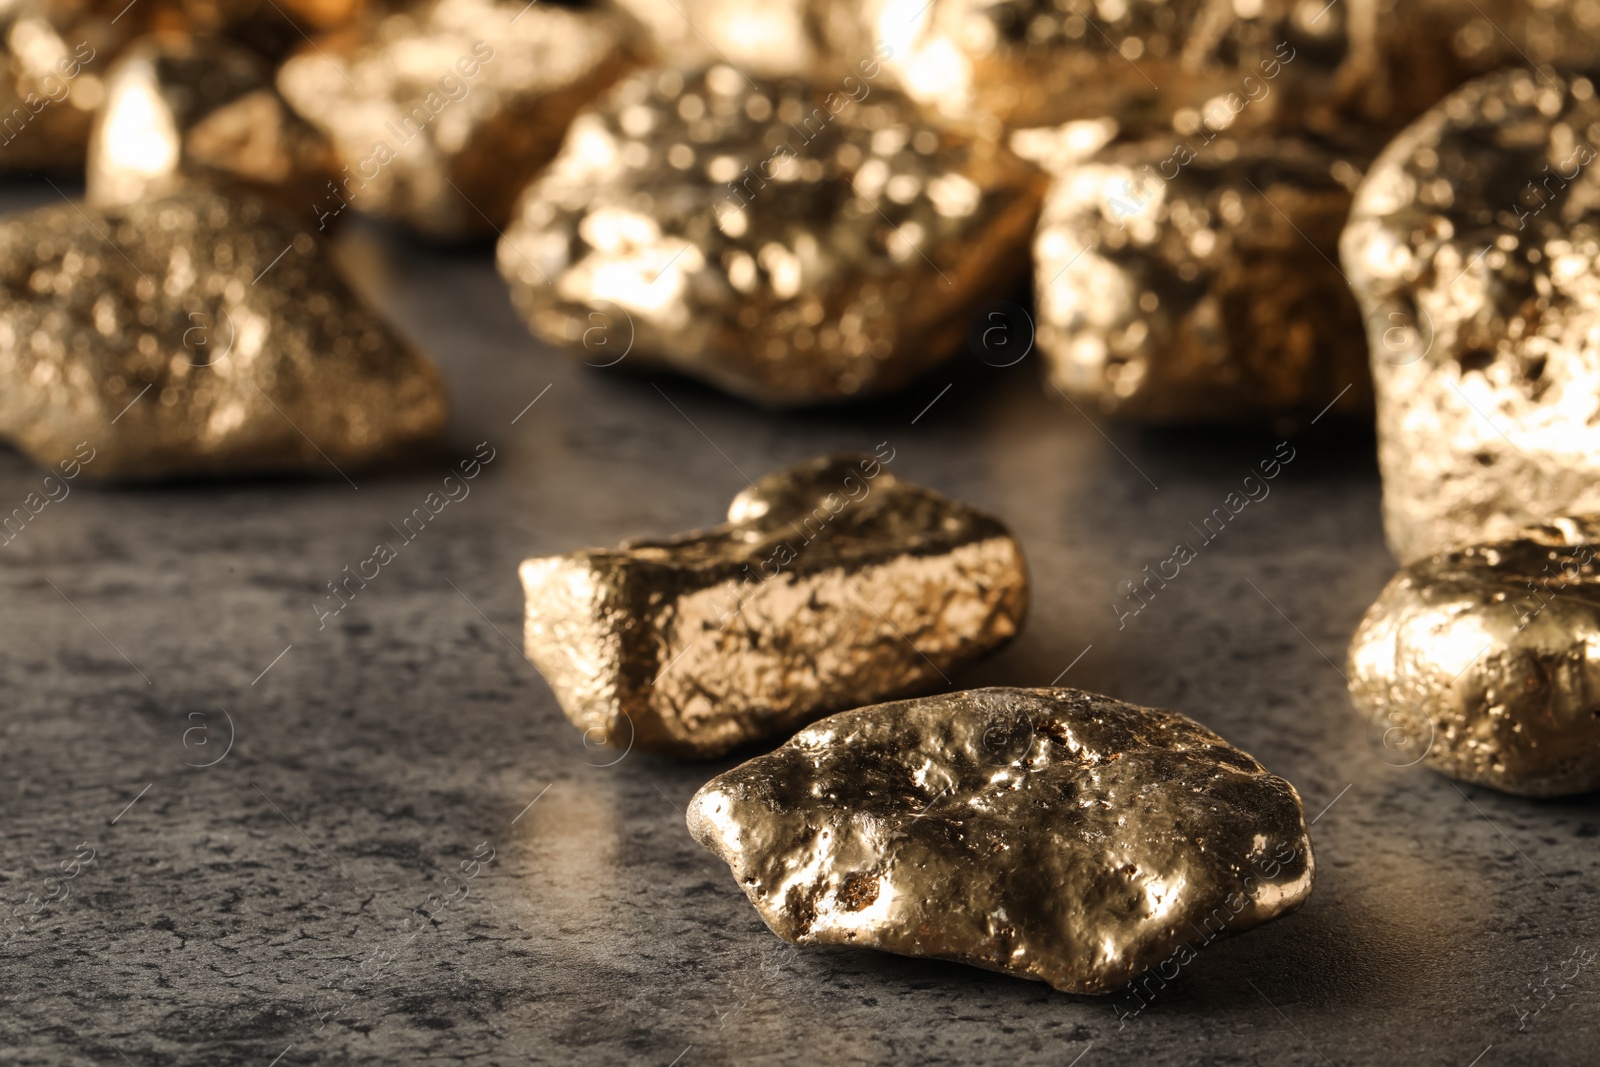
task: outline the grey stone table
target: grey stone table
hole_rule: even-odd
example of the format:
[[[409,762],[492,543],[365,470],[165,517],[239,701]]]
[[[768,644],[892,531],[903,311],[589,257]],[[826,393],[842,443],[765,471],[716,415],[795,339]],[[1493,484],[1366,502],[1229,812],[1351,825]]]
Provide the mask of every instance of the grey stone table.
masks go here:
[[[1140,432],[1098,425],[1042,389],[1032,357],[1003,370],[966,357],[901,394],[850,410],[774,416],[675,378],[585,368],[530,341],[484,251],[430,252],[371,227],[341,237],[341,258],[367,293],[442,363],[453,390],[453,435],[436,464],[384,475],[117,489],[77,486],[0,549],[0,730],[0,1062],[26,1064],[813,1064],[1477,1064],[1593,1063],[1600,1054],[1596,800],[1519,801],[1394,764],[1349,708],[1340,671],[1347,637],[1394,567],[1381,541],[1371,436],[1327,420],[1293,441],[1294,459],[1209,545],[1194,530],[1280,441],[1275,435]],[[822,451],[893,447],[895,471],[1003,515],[1030,553],[1035,605],[1021,638],[956,684],[1073,685],[1192,714],[1297,784],[1315,821],[1318,888],[1301,913],[1209,948],[1139,1012],[1131,998],[1081,998],[955,965],[840,950],[793,951],[766,931],[721,864],[689,840],[681,812],[692,791],[729,762],[698,766],[586,748],[519,649],[520,559],[712,524],[748,478]],[[337,615],[318,620],[330,583],[368,556],[480,441],[495,455],[464,500],[448,505]],[[1118,612],[1118,586],[1168,557],[1179,540],[1201,550],[1136,616]],[[0,511],[40,485],[40,470],[0,452]],[[43,187],[9,194],[9,207],[56,197]]]

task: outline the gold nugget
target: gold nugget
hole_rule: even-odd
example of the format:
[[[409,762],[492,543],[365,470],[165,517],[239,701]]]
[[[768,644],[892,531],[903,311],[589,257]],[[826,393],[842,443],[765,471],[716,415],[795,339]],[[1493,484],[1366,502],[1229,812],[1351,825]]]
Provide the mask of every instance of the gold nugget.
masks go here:
[[[394,333],[350,289],[310,234],[259,201],[192,192],[103,210],[62,204],[0,221],[0,435],[46,466],[89,448],[96,457],[83,470],[98,478],[142,479],[306,470],[334,477],[439,436],[446,416],[442,382],[433,364]]]
[[[1103,994],[1134,983],[1153,993],[1218,936],[1235,934],[1297,909],[1312,892],[1314,864],[1300,799],[1292,785],[1222,738],[1183,716],[1072,689],[982,689],[850,710],[810,725],[780,748],[710,780],[691,800],[686,818],[692,835],[723,860],[770,930],[791,943],[858,946],[949,959],[1047,983],[1065,992]]]
[[[896,479],[879,458],[847,455],[815,461],[767,476],[733,500],[727,523],[707,531],[523,562],[527,652],[554,690],[569,719],[585,731],[585,740],[697,758],[715,757],[743,743],[782,735],[826,712],[948,683],[948,675],[1010,639],[1019,629],[1027,604],[1027,575],[1019,545],[998,521],[966,505]]]
[[[226,184],[273,201],[311,221],[310,206],[333,176],[332,151],[324,138],[289,110],[273,86],[270,72],[253,53],[219,39],[199,40],[187,37],[151,36],[131,46],[108,72],[106,101],[96,120],[88,155],[87,197],[91,203],[110,205],[167,195],[192,184]]]
[[[1376,394],[1386,533],[1391,549],[1403,563],[1454,546],[1500,539],[1545,516],[1600,511],[1600,197],[1595,161],[1600,155],[1600,102],[1586,77],[1509,69],[1464,86],[1390,144],[1362,183],[1341,246],[1343,263],[1365,314]]]
[[[643,27],[646,47],[654,63],[682,68],[723,62],[755,77],[846,77],[854,61],[874,55],[856,0],[763,0],[757,4],[742,0],[617,0]]]
[[[1557,518],[1519,531],[1510,539],[1453,550],[1407,566],[1390,582],[1357,629],[1349,654],[1350,691],[1356,707],[1369,718],[1386,760],[1400,765],[1420,762],[1452,777],[1523,795],[1548,797],[1600,789],[1600,716],[1596,712],[1596,647],[1600,647],[1600,515]]]
[[[1035,239],[1037,338],[1051,386],[1076,404],[1127,419],[1159,423],[1314,418],[1331,405],[1341,413],[1369,410],[1372,398],[1361,316],[1333,260],[1359,171],[1351,160],[1296,139],[1185,139],[1168,135],[1106,149],[1086,161],[1068,162],[1056,172]]]
[[[694,73],[652,69],[628,79],[575,122],[559,158],[527,191],[497,254],[515,302],[538,336],[574,347],[591,364],[665,365],[767,405],[792,405],[839,400],[897,387],[949,357],[962,344],[972,308],[988,296],[1003,294],[1026,267],[1024,249],[1036,219],[1045,177],[995,142],[929,126],[910,101],[861,77],[854,89],[796,80],[751,82],[729,66]]]
[[[132,18],[111,22],[115,12],[103,14],[86,2],[17,0],[0,8],[0,172],[50,171],[73,175],[82,168],[93,115],[105,99],[104,74],[133,27]]]
[[[505,225],[517,197],[530,178],[554,156],[574,114],[632,63],[627,47],[628,21],[615,11],[488,0],[435,0],[376,20],[361,33],[347,33],[302,50],[283,65],[277,84],[290,103],[334,142],[344,167],[316,200],[317,215],[330,220],[349,209],[399,221],[432,238],[450,240],[487,236]]]

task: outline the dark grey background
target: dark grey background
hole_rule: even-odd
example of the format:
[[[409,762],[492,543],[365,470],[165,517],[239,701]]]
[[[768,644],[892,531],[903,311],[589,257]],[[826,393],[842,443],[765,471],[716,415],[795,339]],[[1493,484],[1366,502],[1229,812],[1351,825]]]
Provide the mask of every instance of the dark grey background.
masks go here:
[[[587,369],[534,343],[513,313],[488,251],[439,253],[363,225],[341,237],[341,257],[361,287],[442,364],[454,394],[452,439],[437,463],[396,474],[212,485],[101,489],[80,482],[1,551],[0,680],[4,691],[0,855],[0,1060],[17,1063],[724,1064],[1476,1064],[1595,1063],[1600,967],[1578,965],[1597,949],[1595,799],[1530,803],[1387,764],[1347,702],[1341,673],[1347,636],[1394,568],[1382,542],[1371,434],[1327,419],[1299,438],[1285,472],[1123,630],[1111,606],[1119,582],[1166,557],[1280,440],[1269,433],[1159,433],[1096,425],[1042,388],[1035,356],[999,370],[966,355],[901,394],[852,410],[775,416],[672,377]],[[1111,1003],[952,965],[840,950],[791,950],[766,931],[721,864],[687,837],[680,811],[697,786],[730,762],[698,766],[586,749],[520,651],[520,559],[710,525],[749,478],[812,455],[888,441],[897,473],[993,511],[1012,525],[1030,555],[1034,610],[1020,639],[956,684],[1069,684],[1191,714],[1296,783],[1315,822],[1318,888],[1302,912],[1206,950],[1147,1010],[1121,1027]],[[451,505],[322,632],[312,605],[483,440],[498,452],[465,501]],[[43,473],[12,452],[0,453],[0,511],[21,502]],[[29,911],[81,842],[96,850],[60,905]],[[495,850],[458,901],[460,865]],[[43,186],[9,194],[10,206],[57,198]]]

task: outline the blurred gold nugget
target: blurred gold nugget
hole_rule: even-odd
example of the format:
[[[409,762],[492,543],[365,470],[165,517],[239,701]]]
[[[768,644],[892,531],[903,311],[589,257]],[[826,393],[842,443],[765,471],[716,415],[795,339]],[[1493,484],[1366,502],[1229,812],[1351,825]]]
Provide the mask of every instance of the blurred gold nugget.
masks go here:
[[[1509,70],[1475,81],[1447,98],[1385,148],[1360,188],[1341,247],[1346,273],[1364,310],[1376,390],[1386,532],[1391,549],[1404,564],[1450,547],[1500,539],[1545,516],[1600,512],[1600,170],[1600,106],[1590,77]]]
[[[756,77],[830,77],[847,75],[854,61],[873,55],[856,2],[834,0],[714,0],[616,0],[642,27],[645,47],[654,62],[680,68],[709,66],[721,61]]]
[[[703,71],[649,70],[630,77],[575,121],[559,158],[529,187],[499,248],[498,265],[533,332],[554,343],[589,344],[589,363],[616,362],[625,351],[636,365],[666,365],[767,405],[794,405],[839,400],[895,388],[948,358],[962,343],[972,307],[990,295],[1002,295],[1027,268],[1026,248],[1045,183],[1044,176],[996,142],[930,126],[911,102],[873,81],[882,72],[874,61],[840,84],[795,80],[751,82],[727,65]]]
[[[1086,160],[1062,164],[1049,191],[1035,240],[1037,339],[1050,384],[1075,403],[1118,417],[1160,423],[1315,417],[1329,405],[1346,414],[1371,409],[1371,390],[1361,316],[1333,260],[1359,171],[1349,159],[1301,139],[1220,137],[1210,141],[1168,135],[1106,148]]]
[[[446,417],[442,380],[431,362],[394,333],[349,288],[308,232],[256,200],[190,192],[103,210],[64,203],[0,221],[0,418],[0,434],[39,462],[51,466],[85,443],[96,455],[83,469],[95,478],[141,479],[288,471],[326,474],[371,464],[439,436]]]
[[[93,116],[105,99],[104,76],[114,56],[130,35],[134,20],[125,19],[116,24],[89,5],[12,0],[0,7],[0,164],[0,172],[48,171],[74,175],[83,165]]]
[[[806,728],[781,747],[714,778],[695,794],[686,811],[690,835],[723,860],[767,926],[786,941],[802,945],[843,945],[956,961],[1046,983],[1067,993],[1108,994],[1143,978],[1161,987],[1206,944],[1297,910],[1312,893],[1315,866],[1300,798],[1292,785],[1214,733],[1183,716],[1077,690],[992,688],[945,694],[845,711]]]
[[[1600,573],[1600,515],[1557,518],[1520,530],[1507,540],[1456,549],[1407,566],[1389,583],[1360,625],[1349,651],[1349,684],[1354,704],[1372,720],[1374,736],[1386,738],[1390,750],[1456,778],[1523,795],[1551,797],[1600,789],[1600,722],[1595,696],[1600,679]]]
[[[146,38],[130,47],[111,68],[106,79],[107,98],[96,120],[88,155],[87,200],[105,206],[172,194],[190,184],[228,184],[275,202],[306,218],[309,204],[322,193],[333,172],[331,147],[319,133],[290,111],[273,86],[271,74],[253,53],[221,40],[162,36]]]
[[[967,505],[896,479],[884,466],[894,453],[881,446],[876,456],[845,455],[815,460],[762,478],[733,500],[724,526],[667,539],[631,541],[618,548],[527,560],[520,567],[526,598],[526,650],[587,742],[700,758],[715,757],[743,743],[780,735],[827,712],[935,687],[949,674],[1010,639],[1020,627],[1028,599],[1026,568],[1018,544],[1000,522]]]
[[[296,110],[333,140],[344,167],[312,207],[319,217],[331,220],[348,208],[400,222],[434,239],[452,240],[490,235],[505,224],[526,181],[556,154],[572,116],[631,65],[628,19],[607,8],[580,9],[488,0],[437,0],[363,24],[361,33],[346,33],[306,48],[283,64],[277,85]]]
[[[153,28],[169,33],[187,33],[203,38],[225,37],[274,60],[305,44],[308,35],[333,31],[351,24],[365,10],[365,0],[138,0],[139,4],[150,6],[148,18]],[[128,0],[95,0],[114,12]]]

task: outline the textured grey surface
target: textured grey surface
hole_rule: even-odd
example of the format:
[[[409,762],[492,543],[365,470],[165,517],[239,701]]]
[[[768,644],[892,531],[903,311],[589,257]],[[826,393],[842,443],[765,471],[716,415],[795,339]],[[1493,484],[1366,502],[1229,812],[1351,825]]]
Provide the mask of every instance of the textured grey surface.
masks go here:
[[[868,408],[777,417],[677,380],[586,369],[536,346],[515,316],[487,253],[431,253],[364,226],[344,236],[341,258],[397,323],[439,359],[453,389],[453,437],[435,467],[370,477],[105,490],[78,484],[1,548],[0,922],[20,908],[0,953],[0,1061],[9,1063],[424,1064],[1117,1064],[1590,1063],[1600,1031],[1596,869],[1596,800],[1520,801],[1385,763],[1350,708],[1338,668],[1349,633],[1394,568],[1382,543],[1371,435],[1319,423],[1277,478],[1208,546],[1192,531],[1278,443],[1270,435],[1104,432],[1040,390],[1034,356],[1001,370],[970,358]],[[1035,606],[1018,641],[956,682],[959,686],[1069,684],[1190,714],[1295,783],[1315,821],[1318,887],[1302,912],[1206,950],[1142,1012],[1119,1026],[1116,998],[1081,998],[959,966],[844,950],[792,950],[766,931],[720,862],[689,839],[679,809],[701,783],[734,760],[700,766],[587,750],[518,649],[520,559],[711,524],[750,478],[812,454],[892,445],[897,473],[1003,516],[1030,554]],[[498,451],[464,500],[449,505],[320,633],[314,606],[346,564],[354,568],[482,440]],[[1199,554],[1120,630],[1116,584],[1167,558],[1182,539]],[[0,452],[0,511],[20,503],[42,475],[19,455]],[[27,904],[83,841],[97,851],[54,906]],[[428,903],[461,890],[445,880],[485,842],[496,852],[456,903]],[[44,188],[9,195],[10,204],[55,198]]]

